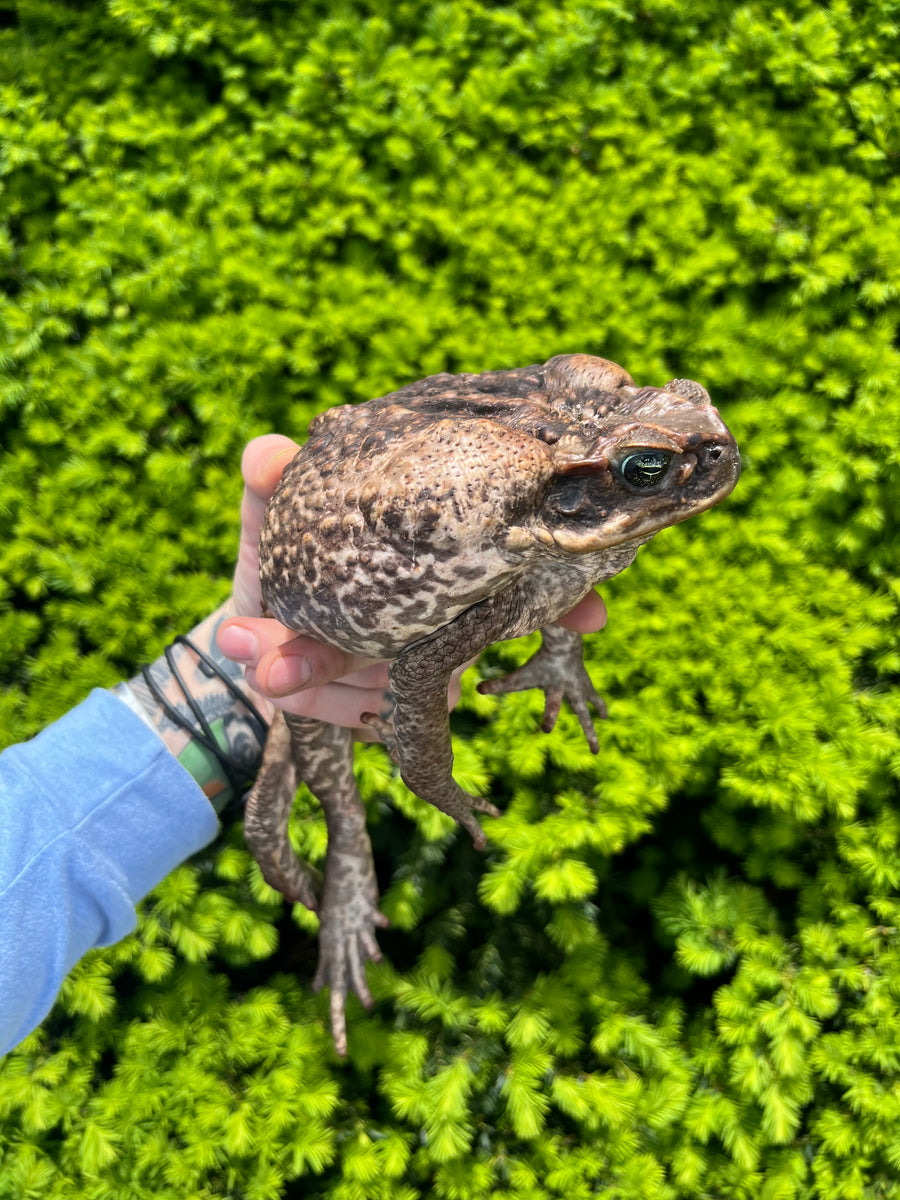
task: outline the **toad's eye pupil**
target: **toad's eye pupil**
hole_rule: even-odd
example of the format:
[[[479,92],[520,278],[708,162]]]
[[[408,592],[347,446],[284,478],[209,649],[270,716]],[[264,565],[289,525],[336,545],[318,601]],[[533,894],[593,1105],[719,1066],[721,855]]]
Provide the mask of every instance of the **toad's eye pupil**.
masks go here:
[[[630,454],[622,462],[620,468],[625,479],[635,487],[649,487],[661,481],[666,472],[671,456],[664,451],[656,450],[648,450]]]

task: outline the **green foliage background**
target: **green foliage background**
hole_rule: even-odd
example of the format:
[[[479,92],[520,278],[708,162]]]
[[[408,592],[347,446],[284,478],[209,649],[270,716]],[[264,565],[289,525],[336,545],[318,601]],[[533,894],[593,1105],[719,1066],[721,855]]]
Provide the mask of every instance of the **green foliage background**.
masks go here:
[[[539,697],[479,698],[470,681],[455,722],[459,777],[501,802],[482,857],[402,789],[380,747],[359,752],[390,933],[382,939],[391,964],[370,970],[377,1011],[351,1004],[349,1062],[331,1052],[324,999],[310,994],[315,932],[263,885],[235,827],[156,889],[133,938],[80,964],[47,1024],[0,1064],[0,1198],[326,1197],[344,1200],[744,1197],[837,1200],[900,1196],[900,1015],[897,565],[900,266],[900,4],[895,0],[729,4],[719,0],[521,0],[304,0],[108,0],[92,4],[22,0],[0,31],[0,139],[3,372],[0,384],[0,597],[1,727],[8,741],[26,737],[98,686],[126,677],[226,596],[236,539],[240,450],[248,437],[273,428],[299,437],[319,409],[380,394],[426,373],[524,364],[576,349],[610,356],[646,383],[693,376],[708,385],[743,447],[745,474],[733,499],[698,521],[662,534],[606,592],[612,618],[590,647],[592,672],[612,711],[595,761],[569,716],[549,738],[536,733]],[[323,823],[301,799],[295,831],[298,848],[322,856]],[[522,660],[522,643],[497,647],[487,666]]]

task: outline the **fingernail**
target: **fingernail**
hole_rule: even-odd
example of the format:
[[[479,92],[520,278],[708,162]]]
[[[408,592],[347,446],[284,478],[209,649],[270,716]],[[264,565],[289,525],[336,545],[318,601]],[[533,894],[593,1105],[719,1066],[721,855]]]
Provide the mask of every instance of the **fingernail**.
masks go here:
[[[220,629],[217,638],[220,650],[229,658],[238,662],[251,662],[257,659],[259,651],[259,646],[257,637],[251,630],[238,624],[231,624]]]
[[[275,464],[278,464],[278,469],[281,473],[288,463],[296,456],[298,449],[295,445],[290,445],[282,448],[275,453],[267,460],[263,469],[264,473],[268,472]]]
[[[267,675],[265,689],[268,694],[277,697],[282,697],[302,689],[308,684],[311,678],[311,665],[307,659],[295,657],[287,658],[280,657],[275,659]]]

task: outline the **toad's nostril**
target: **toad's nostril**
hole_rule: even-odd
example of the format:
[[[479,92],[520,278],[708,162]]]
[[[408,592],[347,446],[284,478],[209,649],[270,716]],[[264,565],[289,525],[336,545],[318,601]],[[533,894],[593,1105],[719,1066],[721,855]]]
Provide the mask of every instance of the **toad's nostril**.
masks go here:
[[[723,451],[722,446],[714,445],[707,448],[707,456],[712,461],[717,461],[720,457]]]

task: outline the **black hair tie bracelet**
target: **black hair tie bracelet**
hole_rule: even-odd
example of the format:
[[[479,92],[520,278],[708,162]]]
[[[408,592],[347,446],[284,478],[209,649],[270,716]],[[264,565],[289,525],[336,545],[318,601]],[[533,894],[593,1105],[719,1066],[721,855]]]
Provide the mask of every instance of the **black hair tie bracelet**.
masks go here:
[[[218,761],[232,791],[232,799],[239,799],[254,780],[252,774],[248,774],[246,764],[235,757],[218,741],[209,723],[188,688],[174,661],[174,646],[183,645],[195,654],[207,673],[218,677],[232,695],[248,710],[251,727],[262,752],[269,728],[262,715],[253,703],[211,657],[201,650],[186,636],[180,635],[163,651],[171,674],[180,689],[186,703],[196,721],[196,726],[165,697],[147,665],[141,667],[141,674],[152,696],[174,723],[188,733]]]

